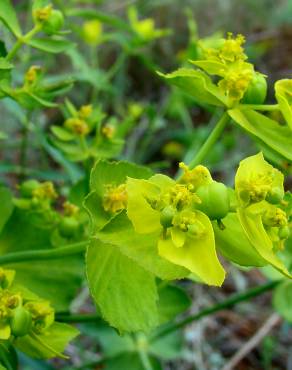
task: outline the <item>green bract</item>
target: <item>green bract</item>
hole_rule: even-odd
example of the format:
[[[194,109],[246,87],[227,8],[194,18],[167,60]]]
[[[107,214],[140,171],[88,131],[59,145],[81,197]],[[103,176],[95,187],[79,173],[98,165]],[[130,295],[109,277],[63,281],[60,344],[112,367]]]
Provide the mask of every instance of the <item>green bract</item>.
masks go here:
[[[139,178],[149,178],[152,173],[149,169],[126,162],[110,162],[103,160],[97,161],[91,173],[90,186],[90,193],[85,200],[85,206],[90,214],[94,230],[100,229],[108,222],[124,209],[126,208],[127,202],[127,195],[123,185],[126,182],[127,176]]]

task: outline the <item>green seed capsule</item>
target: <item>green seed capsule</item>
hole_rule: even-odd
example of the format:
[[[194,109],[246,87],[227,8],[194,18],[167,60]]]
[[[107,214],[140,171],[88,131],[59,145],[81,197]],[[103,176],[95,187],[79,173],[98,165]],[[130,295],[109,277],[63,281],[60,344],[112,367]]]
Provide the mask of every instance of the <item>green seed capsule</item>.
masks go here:
[[[280,188],[273,188],[268,194],[266,198],[267,201],[272,204],[278,204],[283,200],[284,194],[284,190]]]
[[[287,239],[290,235],[290,228],[288,226],[284,226],[280,228],[279,229],[278,235],[280,239]]]
[[[10,326],[11,326],[11,331],[14,336],[19,337],[23,336],[28,334],[31,328],[32,322],[32,317],[30,313],[27,310],[21,306],[19,306],[14,310],[13,315]]]
[[[267,93],[267,85],[266,78],[260,73],[256,72],[248,88],[243,97],[242,102],[246,104],[261,104],[265,101]]]
[[[57,10],[52,10],[50,17],[43,23],[43,30],[46,34],[51,35],[56,33],[60,31],[62,28],[64,24],[64,17],[61,11]]]
[[[212,220],[218,220],[224,218],[230,210],[230,202],[228,190],[226,186],[222,183],[214,181],[208,185],[202,186],[198,189],[196,193],[202,202],[196,207],[208,216]]]
[[[77,219],[73,217],[64,217],[60,223],[59,228],[60,233],[64,238],[72,237],[76,234],[79,229],[79,223]]]
[[[161,225],[165,228],[168,228],[172,226],[172,224],[173,218],[176,212],[176,210],[171,206],[166,206],[162,211],[160,217],[160,221]]]
[[[27,180],[20,185],[19,189],[21,196],[25,198],[29,198],[32,197],[32,194],[35,189],[39,187],[40,183],[36,180]]]

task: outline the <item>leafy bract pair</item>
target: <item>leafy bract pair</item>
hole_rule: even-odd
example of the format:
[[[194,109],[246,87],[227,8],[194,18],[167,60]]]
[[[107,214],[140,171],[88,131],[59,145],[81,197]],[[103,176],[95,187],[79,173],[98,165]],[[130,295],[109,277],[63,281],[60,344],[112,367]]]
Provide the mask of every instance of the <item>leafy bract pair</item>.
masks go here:
[[[52,126],[51,129],[54,135],[53,141],[56,147],[62,150],[68,159],[72,161],[83,161],[92,158],[108,158],[117,156],[123,148],[124,142],[123,135],[119,129],[115,118],[110,119],[104,123],[105,116],[99,107],[94,108],[90,105],[83,105],[78,111],[70,101],[66,100],[64,110],[65,120],[62,126]]]
[[[206,104],[224,108],[232,120],[258,141],[260,145],[266,145],[270,151],[277,153],[278,157],[291,161],[292,157],[291,151],[292,141],[291,129],[292,125],[292,82],[288,79],[280,80],[275,83],[275,96],[278,103],[274,108],[282,113],[285,123],[284,125],[265,115],[256,111],[257,105],[264,103],[267,88],[264,76],[254,70],[253,64],[247,63],[247,57],[242,46],[244,38],[240,36],[233,38],[230,34],[227,39],[223,39],[218,43],[217,48],[207,48],[202,45],[202,58],[190,62],[201,69],[181,68],[169,74],[158,73],[162,77],[194,98],[198,104]],[[264,105],[260,105],[260,110],[265,111]],[[211,76],[216,76],[216,81]]]
[[[201,207],[205,200],[203,190],[215,183],[206,167],[198,166],[191,170],[184,166],[184,175],[177,181],[160,174],[152,175],[148,169],[125,162],[98,161],[91,174],[91,191],[84,204],[91,215],[93,239],[88,249],[86,258],[88,279],[92,294],[105,319],[122,331],[146,330],[158,324],[156,279],[171,280],[187,277],[192,273],[201,281],[210,285],[221,285],[224,280],[225,272],[217,257],[216,248],[229,260],[243,266],[264,266],[270,264],[286,276],[292,277],[278,256],[278,251],[283,249],[289,233],[289,214],[283,188],[283,175],[266,162],[261,153],[242,161],[237,172],[235,182],[235,191],[230,188],[229,192],[235,200],[224,214],[222,220],[217,220],[208,211],[221,206],[222,195],[221,190],[213,197],[206,198],[210,207]]]
[[[13,283],[15,271],[0,268],[0,310],[1,314],[0,323],[0,337],[2,344],[11,343],[19,350],[34,358],[44,358],[61,357],[66,358],[62,353],[68,342],[78,335],[78,331],[69,325],[55,322],[53,309],[47,301],[42,300],[37,296],[26,288]]]
[[[283,184],[284,178],[282,173],[273,167],[264,160],[262,153],[247,158],[241,162],[235,178],[235,191],[237,198],[237,207],[236,214],[232,213],[222,220],[226,227],[223,231],[216,228],[215,231],[219,248],[226,257],[241,265],[246,265],[263,266],[269,264],[276,268],[283,274],[291,278],[291,275],[281,260],[277,255],[277,252],[283,250],[285,240],[289,237],[290,231],[290,204],[291,200],[285,201]]]

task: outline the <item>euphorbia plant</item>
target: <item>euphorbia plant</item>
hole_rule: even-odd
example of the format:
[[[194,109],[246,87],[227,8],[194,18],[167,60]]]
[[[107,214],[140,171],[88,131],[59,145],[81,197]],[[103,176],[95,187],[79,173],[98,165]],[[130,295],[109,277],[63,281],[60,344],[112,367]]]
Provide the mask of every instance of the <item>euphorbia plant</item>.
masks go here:
[[[140,105],[130,104],[128,117],[121,119],[115,116],[108,117],[94,99],[85,104],[73,104],[68,98],[62,103],[54,103],[56,96],[63,96],[73,82],[67,79],[56,84],[47,82],[43,69],[35,65],[26,69],[21,87],[15,87],[11,77],[18,52],[24,44],[43,51],[56,53],[74,46],[64,36],[64,15],[46,0],[35,0],[32,11],[33,28],[25,34],[21,29],[15,11],[8,0],[3,0],[0,6],[0,19],[16,38],[14,46],[0,60],[0,82],[1,98],[10,98],[26,109],[29,118],[36,109],[59,107],[62,113],[61,124],[51,124],[49,140],[43,138],[41,129],[34,127],[46,148],[68,169],[78,174],[76,184],[59,189],[50,181],[40,181],[31,178],[19,181],[14,195],[5,187],[0,187],[0,249],[0,339],[0,368],[16,370],[15,349],[37,358],[61,357],[67,343],[77,335],[77,330],[56,320],[77,322],[102,318],[119,332],[131,350],[139,354],[138,360],[146,370],[151,369],[156,341],[191,321],[275,287],[279,282],[270,282],[178,322],[172,320],[190,305],[185,293],[172,283],[178,280],[188,279],[197,283],[220,287],[225,281],[227,260],[240,266],[274,268],[285,280],[284,285],[291,283],[291,252],[287,246],[291,232],[292,196],[284,188],[284,174],[265,159],[272,156],[277,162],[292,161],[291,108],[291,80],[280,80],[274,85],[277,104],[265,105],[267,90],[266,78],[249,63],[243,46],[245,41],[242,35],[219,38],[209,47],[207,42],[198,43],[197,60],[190,61],[193,67],[180,69],[168,74],[159,73],[163,78],[181,89],[199,104],[210,109],[217,107],[222,115],[206,141],[189,163],[178,163],[176,177],[155,172],[149,167],[122,160],[126,136],[143,112]],[[217,181],[205,164],[206,157],[229,124],[236,124],[254,139],[262,150],[241,160],[235,174],[233,188]],[[129,8],[129,26],[117,23],[130,33],[129,45],[135,50],[166,34],[165,30],[155,29],[152,19],[139,20],[135,8]],[[70,304],[82,285],[84,270],[91,295],[98,308],[97,315],[72,315]],[[83,26],[83,35],[89,43],[96,46],[106,37],[96,14],[89,11],[90,20]],[[272,110],[281,114],[281,124],[268,115]],[[276,292],[276,303],[282,297],[283,283]],[[26,121],[24,136],[27,145],[27,131],[31,125],[30,118]],[[91,33],[92,28],[99,32],[95,39]],[[70,13],[75,15],[83,12],[75,9]],[[20,177],[27,177],[23,170]]]

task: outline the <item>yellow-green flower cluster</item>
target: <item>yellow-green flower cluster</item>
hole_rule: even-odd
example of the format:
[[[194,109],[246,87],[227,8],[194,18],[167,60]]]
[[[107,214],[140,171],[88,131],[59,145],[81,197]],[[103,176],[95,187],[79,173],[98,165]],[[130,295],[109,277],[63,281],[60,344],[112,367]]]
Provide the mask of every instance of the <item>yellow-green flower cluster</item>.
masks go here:
[[[247,62],[247,58],[243,46],[245,42],[244,36],[240,35],[234,37],[232,33],[228,33],[227,38],[222,40],[217,48],[206,48],[202,43],[203,56],[202,60],[191,62],[194,64],[205,70],[208,74],[219,76],[218,86],[226,96],[228,99],[228,105],[232,106],[243,98],[251,84],[262,75],[254,71],[253,65]]]
[[[41,300],[30,292],[28,299],[26,296],[20,289],[13,287],[13,282],[16,271],[0,268],[0,339],[4,340],[8,340],[12,337],[21,337],[31,333],[40,334],[45,332],[54,322],[54,311],[49,302]]]
[[[88,121],[92,113],[92,106],[90,105],[83,105],[79,110],[76,115],[67,119],[64,123],[64,127],[74,134],[78,136],[86,136],[90,131],[90,124]]]
[[[289,227],[289,202],[286,202],[284,196],[285,195],[283,186],[284,178],[283,174],[264,160],[262,153],[249,157],[241,162],[235,178],[235,189],[239,205],[237,211],[238,217],[250,241],[254,246],[262,257],[287,276],[291,276],[282,263],[274,253],[284,248],[284,241],[289,237],[291,225]]]
[[[203,201],[197,194],[201,186],[206,186],[214,182],[207,168],[199,165],[191,171],[184,164],[180,164],[185,172],[180,181],[175,181],[165,175],[155,175],[147,180],[128,178],[126,186],[128,196],[127,213],[137,233],[146,234],[159,233],[157,245],[160,256],[175,264],[185,267],[208,284],[215,285],[221,285],[224,279],[225,273],[216,255],[214,234],[212,225],[208,215],[199,209],[200,205]]]

